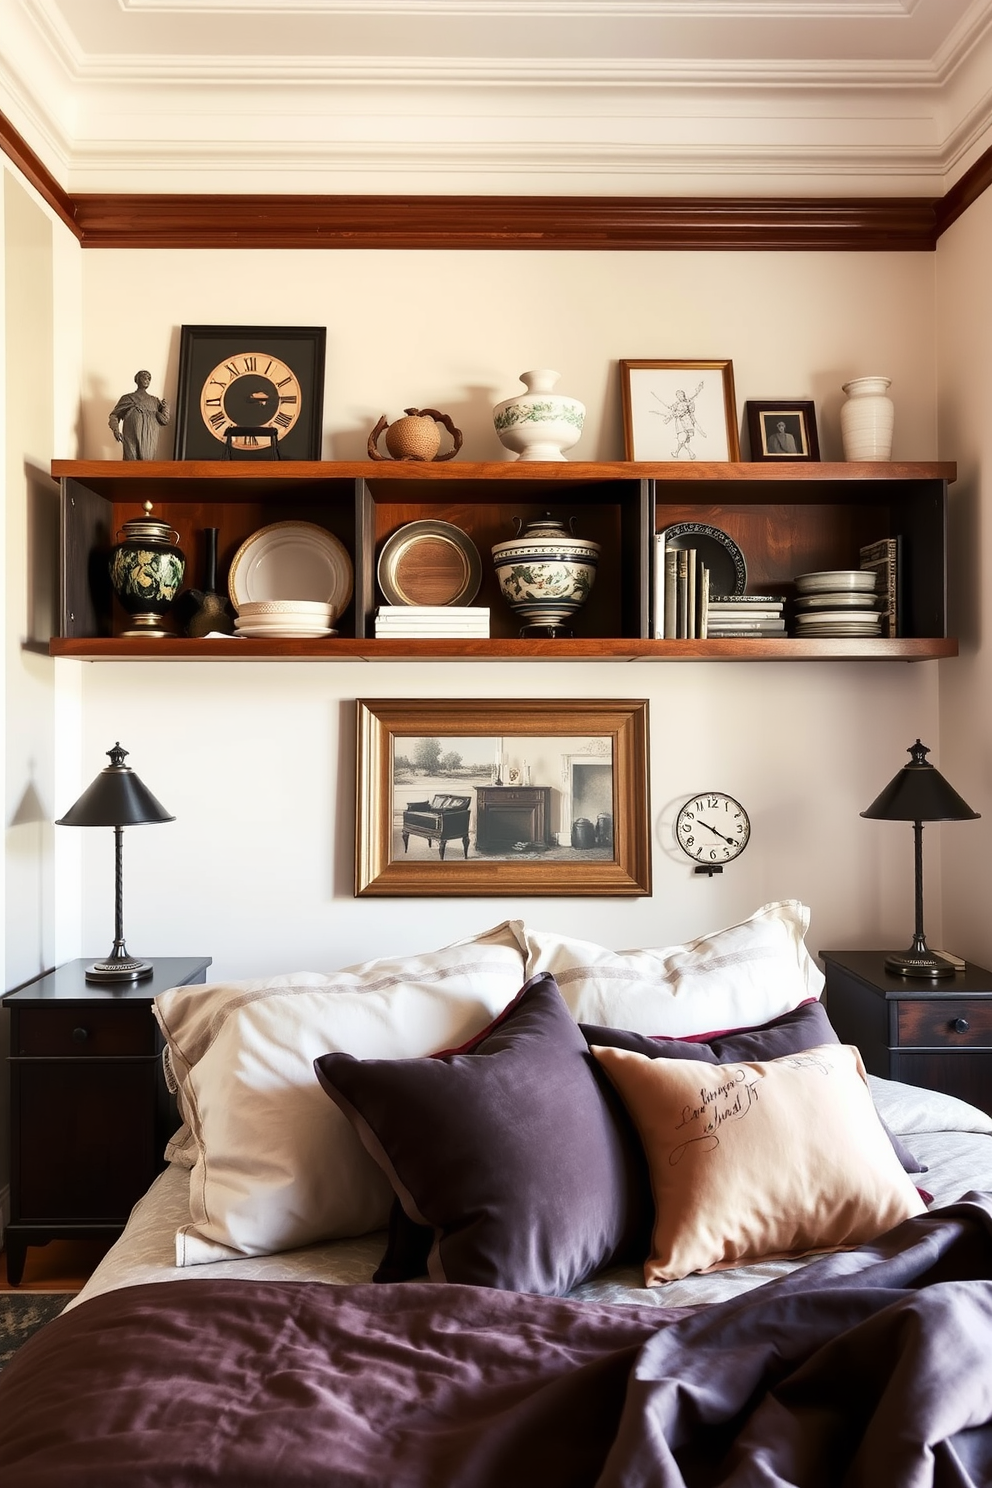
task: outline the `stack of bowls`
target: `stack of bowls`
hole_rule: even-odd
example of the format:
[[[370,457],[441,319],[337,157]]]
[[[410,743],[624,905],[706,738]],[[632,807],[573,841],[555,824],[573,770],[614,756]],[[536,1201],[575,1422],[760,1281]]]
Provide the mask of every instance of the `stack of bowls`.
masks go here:
[[[333,605],[321,601],[287,600],[242,601],[237,607],[238,613],[235,623],[235,633],[245,637],[277,639],[304,638],[322,638],[338,634],[332,627],[335,616]]]
[[[882,634],[882,619],[879,611],[880,599],[876,592],[876,575],[873,571],[856,569],[815,572],[797,576],[795,583],[797,594],[795,636],[805,638],[848,637],[872,637]]]

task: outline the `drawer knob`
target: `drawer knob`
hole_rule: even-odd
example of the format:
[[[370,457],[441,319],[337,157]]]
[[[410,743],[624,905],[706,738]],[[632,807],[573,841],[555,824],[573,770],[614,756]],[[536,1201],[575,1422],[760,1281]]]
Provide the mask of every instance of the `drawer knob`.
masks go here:
[[[963,1017],[958,1017],[952,1021],[951,1027],[955,1033],[962,1034],[967,1032],[969,1028],[969,1021]]]
[[[88,1031],[85,1027],[77,1027],[73,1029],[71,1037],[74,1042],[79,1043],[86,1042],[89,1036]]]

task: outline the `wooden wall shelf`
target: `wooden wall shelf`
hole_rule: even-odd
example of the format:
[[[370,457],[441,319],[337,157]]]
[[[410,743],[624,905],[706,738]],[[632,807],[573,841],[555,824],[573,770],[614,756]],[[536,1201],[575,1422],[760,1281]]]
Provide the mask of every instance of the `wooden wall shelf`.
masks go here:
[[[51,655],[85,660],[390,661],[698,661],[921,660],[955,656],[958,642],[946,636],[945,547],[947,486],[957,474],[953,463],[819,463],[449,462],[434,464],[379,462],[279,462],[266,459],[198,462],[53,462],[52,473],[61,481],[60,634],[50,642]],[[106,557],[123,522],[139,514],[146,499],[178,532],[188,560],[187,583],[199,583],[201,530],[218,526],[221,588],[231,559],[246,537],[270,522],[307,519],[336,534],[354,558],[355,594],[334,638],[314,640],[131,638],[106,580]],[[726,529],[746,554],[749,591],[792,595],[797,572],[857,566],[859,545],[882,537],[903,535],[906,635],[897,639],[768,639],[660,641],[651,638],[654,531],[688,519]],[[408,522],[426,518],[453,522],[471,537],[483,558],[483,584],[475,603],[491,608],[491,640],[375,640],[376,556],[389,536]],[[574,639],[518,639],[516,620],[501,598],[489,556],[492,543],[513,535],[513,518],[529,519],[551,509],[557,516],[575,516],[577,532],[602,543],[600,566],[591,597],[576,619]]]
[[[919,661],[957,656],[958,646],[956,639],[870,639],[844,638],[825,640],[782,638],[723,639],[683,641],[562,639],[556,640],[387,640],[339,638],[322,640],[194,639],[176,637],[159,639],[116,638],[52,639],[49,650],[52,656],[88,661],[359,662],[560,662],[799,661],[847,660],[868,661]]]

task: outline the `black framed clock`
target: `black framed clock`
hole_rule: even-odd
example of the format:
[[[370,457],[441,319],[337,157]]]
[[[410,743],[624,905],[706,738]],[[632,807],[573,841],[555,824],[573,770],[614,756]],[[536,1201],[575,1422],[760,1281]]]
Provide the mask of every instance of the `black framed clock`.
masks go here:
[[[321,452],[322,414],[326,332],[325,327],[254,327],[215,325],[181,327],[175,458],[186,461],[277,456],[290,460],[319,460]]]

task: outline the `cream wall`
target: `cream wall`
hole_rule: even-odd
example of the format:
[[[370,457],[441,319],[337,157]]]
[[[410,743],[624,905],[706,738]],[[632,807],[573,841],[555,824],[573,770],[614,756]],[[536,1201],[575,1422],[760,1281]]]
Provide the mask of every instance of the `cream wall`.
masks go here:
[[[992,918],[989,913],[989,864],[992,853],[992,657],[985,630],[992,559],[992,533],[988,519],[989,477],[992,466],[992,288],[987,267],[992,236],[992,192],[987,192],[940,239],[937,268],[937,362],[940,397],[939,437],[941,452],[958,460],[959,474],[952,505],[949,587],[951,620],[962,640],[959,660],[941,666],[941,769],[983,819],[979,822],[941,827],[946,937],[981,965],[992,966]]]
[[[935,455],[933,254],[908,254],[333,251],[162,252],[93,251],[84,254],[82,445],[66,454],[118,459],[120,452],[107,427],[107,412],[143,365],[153,372],[152,391],[175,395],[180,324],[324,324],[328,334],[323,453],[329,459],[365,458],[367,436],[380,414],[398,418],[407,405],[430,406],[449,413],[465,435],[462,459],[506,458],[492,428],[491,406],[521,388],[517,373],[531,366],[560,370],[560,388],[587,404],[587,428],[571,456],[594,461],[623,456],[617,359],[642,357],[733,358],[739,416],[748,397],[814,397],[824,458],[840,458],[839,419],[842,381],[863,372],[882,371],[891,376],[898,412],[895,454],[907,460]],[[172,455],[171,430],[162,435],[161,453]]]
[[[937,742],[937,664],[507,665],[119,664],[66,665],[80,691],[79,780],[56,805],[63,811],[119,736],[142,778],[177,817],[176,824],[127,832],[125,930],[134,952],[212,954],[216,976],[247,976],[302,966],[322,967],[445,942],[511,915],[618,946],[674,941],[738,918],[769,898],[796,895],[813,905],[812,948],[908,942],[912,923],[911,849],[903,829],[865,822],[857,815],[898,767],[916,734]],[[924,460],[936,454],[934,258],[923,254],[250,253],[91,252],[83,255],[81,444],[56,453],[119,459],[105,422],[109,409],[142,365],[153,372],[153,390],[174,398],[181,323],[313,323],[329,328],[324,457],[360,458],[374,420],[414,404],[447,410],[465,433],[464,459],[502,458],[491,424],[491,405],[514,390],[518,371],[538,364],[558,367],[563,389],[587,403],[589,421],[575,458],[614,459],[623,453],[616,365],[620,357],[733,357],[740,414],[748,397],[813,397],[824,458],[839,457],[840,383],[852,374],[889,371],[897,407],[896,456]],[[656,888],[651,899],[355,900],[352,894],[355,697],[645,696],[651,703],[651,779]],[[671,845],[676,805],[708,784],[740,796],[752,814],[753,840],[741,862],[714,880],[696,878]],[[83,839],[81,955],[109,950],[112,926],[112,841],[107,833],[62,834]],[[939,933],[939,892],[928,902],[929,924]]]
[[[12,171],[0,167],[0,322],[2,326],[0,452],[3,486],[4,577],[0,653],[3,680],[4,848],[2,857],[4,989],[11,989],[59,960],[54,831],[60,751],[78,731],[79,706],[70,708],[70,733],[64,737],[57,722],[66,712],[55,685],[56,665],[46,654],[56,612],[57,490],[48,473],[53,451],[73,434],[65,419],[67,379],[78,388],[80,301],[77,245]],[[0,1224],[5,1216],[8,1174],[7,1111],[7,1017],[0,1018]],[[67,903],[78,899],[78,871]]]

